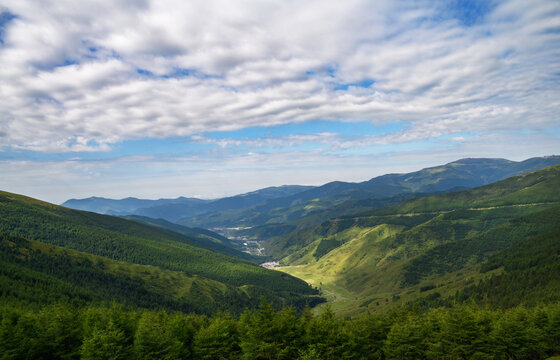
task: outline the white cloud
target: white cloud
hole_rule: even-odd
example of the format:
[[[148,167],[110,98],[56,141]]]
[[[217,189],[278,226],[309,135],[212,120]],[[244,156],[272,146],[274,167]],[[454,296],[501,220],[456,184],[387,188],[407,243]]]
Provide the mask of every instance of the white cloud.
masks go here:
[[[206,131],[236,129],[257,125],[272,125],[316,119],[339,120],[364,120],[380,123],[401,120],[412,122],[407,134],[394,134],[402,140],[423,139],[464,130],[491,131],[503,128],[544,128],[558,123],[559,104],[560,36],[556,30],[560,23],[560,4],[549,1],[503,1],[479,23],[467,29],[453,19],[441,20],[441,9],[429,2],[421,3],[385,1],[313,1],[304,3],[293,1],[84,1],[35,1],[17,0],[3,6],[18,17],[5,25],[4,44],[0,49],[0,123],[0,145],[44,151],[106,150],[114,143],[130,138],[184,136]],[[376,80],[370,88],[351,87],[343,91],[335,91],[336,84],[356,83],[365,79]],[[172,76],[183,68],[192,74],[186,77]],[[138,74],[137,69],[152,72],[154,76]]]

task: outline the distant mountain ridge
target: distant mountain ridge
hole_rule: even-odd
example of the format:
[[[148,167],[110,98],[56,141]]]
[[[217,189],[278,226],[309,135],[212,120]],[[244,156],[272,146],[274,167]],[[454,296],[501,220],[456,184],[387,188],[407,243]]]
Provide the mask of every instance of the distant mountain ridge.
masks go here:
[[[193,198],[180,197],[175,199],[159,199],[155,200],[141,199],[130,197],[118,200],[100,197],[93,197],[82,199],[70,199],[60,205],[79,210],[83,210],[95,212],[103,214],[124,216],[127,215],[137,215],[155,218],[160,218],[173,222],[181,218],[221,210],[227,210],[248,207],[266,200],[281,197],[292,195],[302,191],[309,190],[313,186],[291,185],[286,185],[277,187],[270,187],[239,195],[212,200]]]
[[[128,213],[142,209],[157,206],[173,204],[180,204],[185,205],[189,204],[196,205],[200,205],[210,201],[196,198],[191,198],[181,197],[174,199],[156,199],[158,200],[141,199],[133,197],[129,197],[122,199],[113,199],[93,196],[85,199],[71,199],[66,201],[61,205],[72,209],[90,211],[104,214],[115,215],[128,215]]]
[[[388,174],[376,177],[362,183],[333,182],[285,197],[267,200],[250,208],[231,210],[198,215],[194,217],[181,219],[177,222],[186,226],[211,227],[254,226],[284,223],[322,212],[349,200],[378,199],[391,197],[403,194],[416,193],[434,193],[472,188],[484,185],[516,175],[540,169],[560,163],[560,156],[546,156],[533,158],[518,162],[504,159],[470,158],[462,159],[443,165],[403,174]]]
[[[132,198],[117,200],[94,197],[86,199],[72,199],[64,202],[62,206],[112,215],[136,215],[153,218],[159,218],[185,226],[205,228],[226,227],[254,227],[287,223],[314,215],[317,221],[326,220],[333,215],[330,209],[347,201],[358,200],[370,200],[394,197],[405,194],[420,193],[428,194],[472,188],[484,185],[523,173],[540,169],[560,163],[560,156],[534,157],[523,161],[513,161],[505,159],[479,158],[465,158],[443,165],[432,167],[409,173],[382,175],[363,182],[356,183],[336,181],[319,186],[288,185],[277,187],[270,187],[239,195],[212,200],[206,200],[182,197],[175,199],[148,200]],[[346,214],[351,210],[345,208]]]

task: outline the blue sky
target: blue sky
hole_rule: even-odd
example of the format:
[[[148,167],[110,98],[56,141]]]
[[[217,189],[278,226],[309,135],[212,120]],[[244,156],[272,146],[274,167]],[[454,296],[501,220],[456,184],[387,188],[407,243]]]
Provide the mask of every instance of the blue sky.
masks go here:
[[[467,157],[499,157],[515,160],[560,153],[560,81],[560,4],[555,1],[361,1],[243,1],[127,1],[41,2],[23,0],[0,2],[0,173],[0,189],[55,202],[90,196],[154,198],[184,196],[219,197],[282,184],[322,184],[332,180],[361,181],[390,172],[406,172]]]

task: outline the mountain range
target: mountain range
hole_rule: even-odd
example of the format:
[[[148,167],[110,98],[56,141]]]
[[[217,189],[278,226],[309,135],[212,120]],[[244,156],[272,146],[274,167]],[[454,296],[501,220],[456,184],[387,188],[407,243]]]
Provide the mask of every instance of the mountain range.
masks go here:
[[[212,200],[208,200],[193,198],[180,197],[175,199],[161,199],[155,200],[139,199],[131,197],[118,200],[99,197],[92,197],[85,199],[71,199],[66,201],[61,205],[70,208],[95,212],[103,214],[114,215],[137,215],[155,218],[161,218],[173,222],[181,218],[194,216],[199,214],[217,211],[221,211],[249,207],[269,199],[288,196],[310,189],[310,186],[301,186],[296,185],[290,186],[270,187],[239,195]]]
[[[282,224],[292,221],[300,221],[305,217],[327,211],[327,215],[318,217],[317,221],[324,221],[333,215],[332,208],[347,201],[368,200],[376,207],[386,206],[408,194],[423,194],[458,190],[485,185],[509,177],[560,163],[560,156],[550,156],[529,159],[518,162],[502,159],[463,159],[440,166],[433,167],[406,174],[390,174],[377,177],[360,183],[333,182],[288,196],[270,199],[248,208],[215,212],[177,220],[180,224],[188,226],[213,227],[252,227],[273,224]],[[386,199],[393,197],[389,202],[380,201],[379,205],[375,204],[376,199]]]
[[[357,183],[335,181],[316,187],[295,185],[266,188],[245,194],[213,200],[205,200],[181,197],[176,199],[145,200],[132,198],[117,200],[93,197],[85,199],[72,199],[65,202],[61,206],[113,215],[137,215],[155,218],[160,218],[186,226],[208,228],[249,227],[283,224],[293,221],[302,222],[302,218],[315,215],[316,223],[340,214],[332,212],[333,207],[349,201],[368,200],[365,202],[342,206],[347,208],[357,206],[368,208],[386,206],[402,199],[404,194],[426,194],[477,187],[512,176],[560,163],[560,156],[547,156],[528,159],[520,162],[501,159],[468,158],[406,174],[388,174]],[[375,199],[385,199],[377,204]],[[325,212],[323,216],[317,214]]]

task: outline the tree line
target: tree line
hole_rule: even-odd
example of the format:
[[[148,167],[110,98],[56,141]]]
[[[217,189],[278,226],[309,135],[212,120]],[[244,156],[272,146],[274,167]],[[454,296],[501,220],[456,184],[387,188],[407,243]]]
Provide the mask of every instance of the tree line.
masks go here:
[[[277,310],[264,300],[257,309],[247,310],[238,316],[220,313],[209,316],[177,312],[127,309],[118,304],[107,307],[76,307],[63,303],[47,306],[38,311],[15,306],[0,305],[0,359],[286,359],[528,359],[543,359],[560,354],[560,303],[532,308],[517,307],[506,310],[493,310],[472,305],[432,309],[428,311],[400,308],[384,314],[363,314],[350,319],[338,318],[328,306],[316,317],[308,309],[298,312],[292,308]]]

